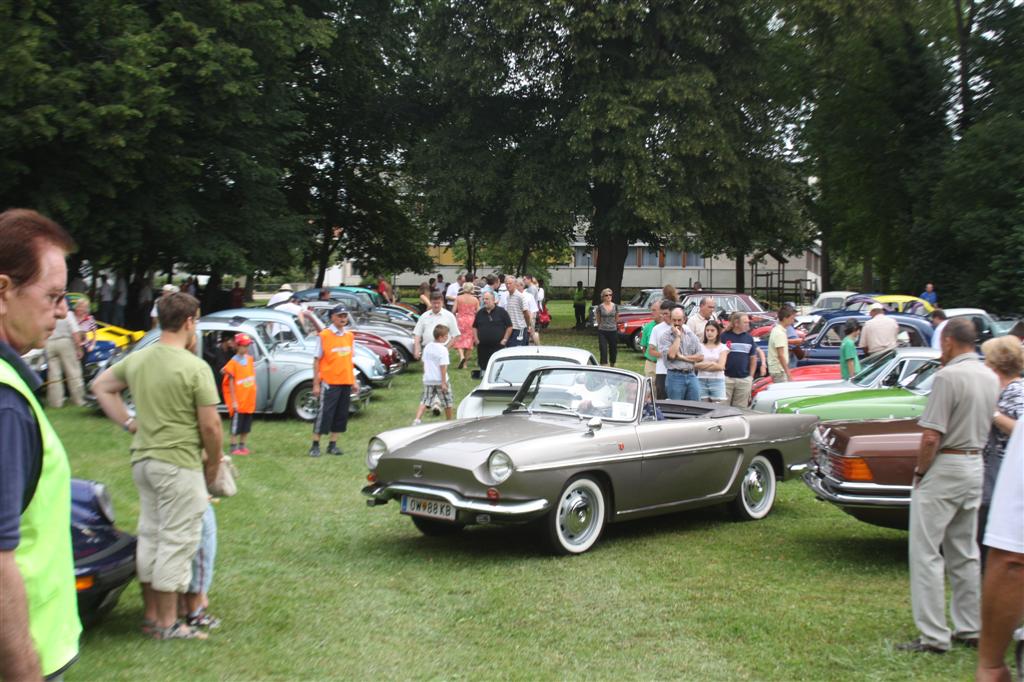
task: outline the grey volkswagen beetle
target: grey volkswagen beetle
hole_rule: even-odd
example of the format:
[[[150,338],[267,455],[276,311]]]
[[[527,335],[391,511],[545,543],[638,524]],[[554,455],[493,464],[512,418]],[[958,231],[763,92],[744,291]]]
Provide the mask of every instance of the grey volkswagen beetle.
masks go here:
[[[537,521],[554,553],[582,554],[596,543],[607,524],[724,503],[729,504],[739,519],[762,519],[773,509],[777,482],[801,473],[810,457],[809,437],[817,418],[806,415],[772,415],[707,403],[684,401],[654,401],[650,378],[610,367],[541,367],[530,373],[508,408],[501,415],[402,428],[380,433],[368,442],[369,485],[362,489],[370,507],[394,501],[424,535],[451,534],[471,524],[511,524]]]

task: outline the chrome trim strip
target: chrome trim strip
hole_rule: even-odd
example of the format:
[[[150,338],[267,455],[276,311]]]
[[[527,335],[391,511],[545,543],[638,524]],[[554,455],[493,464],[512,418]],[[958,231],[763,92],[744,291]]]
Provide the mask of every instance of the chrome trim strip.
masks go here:
[[[842,506],[885,507],[895,508],[910,507],[910,496],[873,496],[844,494],[840,492],[835,492],[825,487],[824,481],[812,470],[804,473],[803,480],[820,499]],[[884,486],[876,486],[881,491],[891,488]]]
[[[548,500],[538,499],[521,502],[491,502],[465,498],[449,490],[428,486],[404,484],[383,484],[367,486],[361,492],[368,497],[385,501],[404,495],[418,495],[441,499],[450,504],[458,510],[499,515],[522,515],[540,512],[548,508]]]

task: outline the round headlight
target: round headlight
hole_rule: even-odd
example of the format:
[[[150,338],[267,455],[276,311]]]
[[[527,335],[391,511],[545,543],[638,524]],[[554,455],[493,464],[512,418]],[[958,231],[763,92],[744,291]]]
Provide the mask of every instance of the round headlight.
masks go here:
[[[380,439],[375,437],[370,439],[366,459],[366,464],[370,470],[374,470],[377,466],[382,456],[388,453],[387,445]]]
[[[104,484],[97,482],[93,482],[92,489],[95,501],[100,512],[103,516],[110,524],[114,524],[115,520],[114,508],[111,496],[107,488]]]
[[[490,456],[488,460],[488,467],[490,475],[497,484],[504,482],[512,473],[514,468],[511,458],[505,453],[499,450],[495,450]]]

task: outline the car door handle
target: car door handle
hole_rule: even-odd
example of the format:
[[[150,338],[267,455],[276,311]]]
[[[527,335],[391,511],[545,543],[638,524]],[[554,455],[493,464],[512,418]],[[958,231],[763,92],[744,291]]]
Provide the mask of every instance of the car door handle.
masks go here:
[[[713,425],[715,426],[711,426],[707,427],[707,431],[712,431],[721,432],[722,430],[722,426],[720,425]]]

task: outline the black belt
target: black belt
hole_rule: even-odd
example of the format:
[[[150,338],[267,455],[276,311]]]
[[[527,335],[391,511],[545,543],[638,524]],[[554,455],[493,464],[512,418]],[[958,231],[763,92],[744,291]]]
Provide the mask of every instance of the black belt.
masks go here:
[[[668,368],[668,372],[687,374],[694,374],[694,370],[688,370],[676,369]]]

